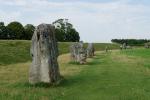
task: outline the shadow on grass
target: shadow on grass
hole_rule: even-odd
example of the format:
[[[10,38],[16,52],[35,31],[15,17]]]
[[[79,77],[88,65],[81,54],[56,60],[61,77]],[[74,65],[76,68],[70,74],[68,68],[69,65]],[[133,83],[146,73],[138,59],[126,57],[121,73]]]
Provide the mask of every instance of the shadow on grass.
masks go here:
[[[76,65],[83,65],[78,62],[75,62],[71,61],[67,64]]]
[[[78,65],[82,66],[87,65],[96,65],[100,64],[100,61],[93,61],[89,62],[84,63],[86,64],[81,64],[77,62],[70,62],[67,64],[74,65]]]
[[[61,76],[61,79],[56,83],[50,83],[52,84],[48,83],[40,82],[41,83],[32,84],[26,81],[27,82],[24,82],[20,83],[22,82],[16,83],[12,85],[11,86],[15,88],[26,87],[33,88],[31,87],[36,88],[48,88],[52,87],[50,88],[57,87],[65,81],[63,80],[65,80],[63,76]]]
[[[11,86],[9,87],[18,88],[54,88],[65,87],[69,87],[79,83],[80,81],[81,83],[81,80],[77,78],[80,78],[78,77],[74,76],[76,77],[71,77],[68,79],[63,78],[59,83],[53,84],[45,83],[41,82],[36,84],[30,84],[30,83],[26,81],[27,82],[22,82],[21,84],[21,82],[9,85]]]
[[[84,65],[91,65],[89,66],[99,65],[100,63],[100,61],[91,61],[93,62],[88,62]]]

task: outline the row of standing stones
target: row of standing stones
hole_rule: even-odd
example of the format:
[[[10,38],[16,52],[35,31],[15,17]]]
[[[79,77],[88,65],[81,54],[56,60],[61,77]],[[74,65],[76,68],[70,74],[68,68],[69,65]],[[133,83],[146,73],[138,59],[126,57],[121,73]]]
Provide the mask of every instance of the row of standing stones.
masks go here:
[[[86,62],[86,58],[89,57],[93,57],[94,55],[94,51],[95,51],[93,43],[89,43],[87,48],[84,48],[82,40],[81,42],[77,42],[73,44],[70,46],[71,59],[74,63],[75,62],[82,64],[85,64]]]
[[[54,84],[58,84],[61,80],[61,76],[59,70],[59,66],[57,60],[59,54],[58,51],[58,47],[57,42],[55,36],[55,30],[53,25],[49,24],[42,24],[38,25],[32,37],[31,49],[30,50],[32,58],[32,64],[29,71],[29,83],[34,84],[41,83],[41,82],[45,83]],[[94,55],[94,51],[95,51],[93,43],[89,43],[87,48],[84,48],[83,43],[84,42],[76,42],[70,46],[71,59],[74,63],[75,62],[82,64],[85,64],[88,57],[93,57]],[[124,43],[120,46],[121,51],[123,49],[132,49],[132,47],[127,45],[128,44]],[[145,48],[149,48],[150,46],[148,42],[146,45],[145,43]],[[108,52],[108,48],[106,45],[105,51]]]
[[[58,51],[58,47],[57,42],[55,36],[54,26],[50,24],[42,24],[38,25],[32,37],[31,47],[30,51],[32,58],[32,65],[30,66],[29,73],[29,83],[32,84],[43,83],[54,84],[58,84],[61,80],[62,78],[60,74],[59,67],[57,60],[59,54]],[[70,46],[71,58],[73,61],[78,62],[81,64],[85,64],[87,59],[85,58],[94,56],[94,47],[92,43],[89,43],[89,44],[86,50],[83,46],[83,42],[77,42]]]

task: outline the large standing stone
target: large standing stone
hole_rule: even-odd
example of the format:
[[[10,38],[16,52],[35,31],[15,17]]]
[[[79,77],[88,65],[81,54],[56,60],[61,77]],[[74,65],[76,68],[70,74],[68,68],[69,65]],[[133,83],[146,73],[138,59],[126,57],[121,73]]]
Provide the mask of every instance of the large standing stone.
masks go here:
[[[58,54],[58,50],[57,43],[55,38],[54,27],[52,25],[48,24],[40,24],[36,29],[33,35],[32,40],[31,48],[32,62],[32,66],[30,67],[29,76],[29,81],[32,85],[33,84],[41,82],[53,84],[59,82],[60,78],[59,68],[57,60]]]
[[[124,43],[120,46],[121,51],[123,49],[127,49],[127,45],[128,44]]]
[[[83,42],[79,42],[78,44],[77,42],[75,43],[70,46],[70,50],[71,56],[72,61],[77,62],[81,63],[79,64],[84,64],[86,61],[86,51],[84,47],[83,46]]]
[[[79,63],[81,64],[85,64],[86,62],[87,55],[86,54],[86,49],[82,47],[82,48],[79,49]]]
[[[123,49],[126,49],[127,45],[128,44],[124,43],[122,45]]]
[[[93,57],[94,55],[95,50],[94,47],[93,43],[88,43],[87,52],[87,57]]]
[[[144,45],[145,48],[150,48],[150,42],[146,43]]]
[[[105,52],[107,53],[109,49],[107,45],[105,48]]]

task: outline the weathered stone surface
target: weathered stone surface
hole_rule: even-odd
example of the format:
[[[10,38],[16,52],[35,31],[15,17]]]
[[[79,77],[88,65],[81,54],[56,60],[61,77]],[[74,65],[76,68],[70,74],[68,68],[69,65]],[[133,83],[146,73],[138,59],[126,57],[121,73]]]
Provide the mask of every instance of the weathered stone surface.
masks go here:
[[[88,43],[87,52],[87,57],[93,57],[94,55],[95,50],[94,47],[93,43]]]
[[[82,47],[82,48],[79,49],[79,57],[80,55],[79,60],[80,64],[85,64],[86,62],[87,55],[86,54],[86,49]]]
[[[105,52],[107,53],[109,49],[107,45],[105,48]]]
[[[52,25],[48,24],[40,24],[36,29],[33,35],[32,39],[31,50],[32,60],[32,64],[30,68],[29,75],[29,82],[32,84],[38,83],[40,82],[49,83],[51,84],[56,83],[60,80],[60,76],[58,63],[57,60],[58,54],[58,50],[57,43],[55,38],[54,27]]]
[[[126,48],[127,46],[127,44],[125,43],[123,43],[120,47],[121,51],[123,49],[128,49]]]
[[[84,47],[83,46],[83,42],[79,42],[78,44],[77,42],[75,43],[70,46],[71,60],[75,62],[80,62],[78,63],[82,64],[86,63],[86,51]]]
[[[131,49],[133,48],[125,43],[123,43],[120,47],[121,51],[123,49]]]
[[[122,44],[123,49],[126,49],[127,44],[125,43]]]
[[[146,43],[144,45],[145,48],[150,48],[150,42]]]

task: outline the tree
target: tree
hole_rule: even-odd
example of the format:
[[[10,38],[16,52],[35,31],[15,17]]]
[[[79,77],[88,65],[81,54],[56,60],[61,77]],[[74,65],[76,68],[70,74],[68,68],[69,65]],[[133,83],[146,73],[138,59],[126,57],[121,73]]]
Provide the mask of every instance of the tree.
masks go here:
[[[8,34],[8,29],[5,27],[4,22],[0,22],[0,39],[9,39]]]
[[[25,33],[24,38],[24,39],[29,40],[31,39],[34,32],[35,28],[32,24],[28,24],[24,26]]]
[[[69,30],[66,34],[66,40],[64,41],[68,41],[69,43],[69,41],[74,42],[78,42],[80,38],[79,33],[73,28]]]
[[[55,32],[56,36],[55,34],[57,41],[63,42],[64,40],[64,31],[61,29],[59,29],[55,28]]]
[[[75,29],[75,27],[74,29],[72,24],[68,22],[68,19],[60,19],[56,20],[55,22],[53,22],[54,27],[55,26],[56,35],[56,39],[61,42],[65,41],[66,42],[75,42],[80,40],[80,38],[79,34]]]
[[[150,40],[144,39],[112,39],[111,41],[115,43],[117,43],[121,44],[126,43],[128,45],[135,46],[139,46],[144,45],[144,43],[150,42]]]
[[[10,23],[7,25],[7,27],[9,31],[9,33],[8,33],[11,39],[24,39],[25,33],[24,27],[23,27],[21,23],[15,21]]]

